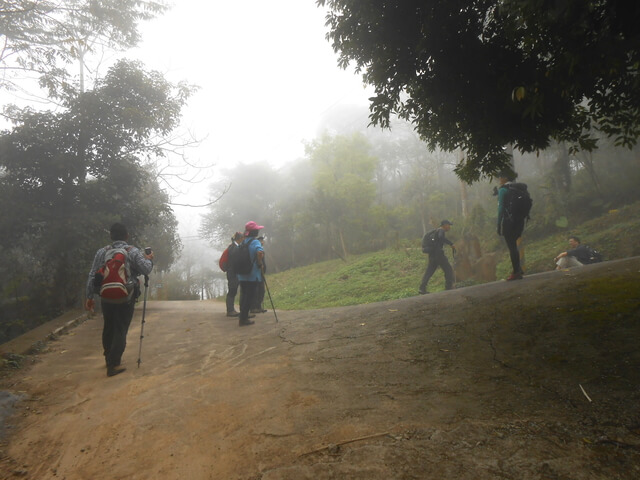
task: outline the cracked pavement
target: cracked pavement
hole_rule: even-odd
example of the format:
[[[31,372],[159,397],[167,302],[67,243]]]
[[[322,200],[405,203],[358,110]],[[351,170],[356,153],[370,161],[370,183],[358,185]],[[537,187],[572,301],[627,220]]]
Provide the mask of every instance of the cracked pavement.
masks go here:
[[[568,271],[532,275],[519,282],[500,282],[376,304],[298,312],[278,311],[278,324],[272,312],[258,315],[254,326],[239,328],[236,319],[225,318],[222,302],[148,302],[141,366],[137,368],[140,307],[134,317],[124,358],[125,374],[107,379],[100,351],[101,319],[92,318],[48,345],[31,366],[2,378],[2,390],[23,395],[9,424],[0,459],[0,478],[95,479],[361,479],[630,479],[640,477],[640,354],[636,346],[640,334],[638,286],[640,278],[640,258]],[[629,308],[620,316],[586,322],[581,316],[583,284],[601,279],[629,286]]]

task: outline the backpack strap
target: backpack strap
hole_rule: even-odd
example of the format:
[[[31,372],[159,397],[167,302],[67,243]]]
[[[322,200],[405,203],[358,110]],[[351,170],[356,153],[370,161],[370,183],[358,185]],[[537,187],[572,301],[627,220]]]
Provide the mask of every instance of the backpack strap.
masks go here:
[[[247,247],[248,248],[250,248],[254,240],[257,241],[257,238],[255,237],[249,237],[252,239],[248,242]],[[257,252],[256,253],[251,261],[252,262],[252,266],[257,263],[256,262]],[[249,249],[249,254],[251,259],[251,253]]]

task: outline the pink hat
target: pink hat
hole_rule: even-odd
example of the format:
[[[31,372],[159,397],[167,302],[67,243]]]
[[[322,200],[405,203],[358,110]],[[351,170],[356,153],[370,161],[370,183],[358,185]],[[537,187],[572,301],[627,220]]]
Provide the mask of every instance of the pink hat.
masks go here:
[[[264,226],[259,226],[256,222],[252,221],[251,221],[245,224],[245,230],[248,231],[260,230],[264,228]]]

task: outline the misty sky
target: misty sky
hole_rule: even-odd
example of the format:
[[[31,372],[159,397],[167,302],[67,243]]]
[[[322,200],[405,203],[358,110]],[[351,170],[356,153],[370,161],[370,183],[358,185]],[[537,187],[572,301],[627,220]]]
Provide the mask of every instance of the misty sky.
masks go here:
[[[200,86],[200,90],[190,101],[184,112],[183,126],[199,138],[206,138],[198,148],[187,151],[190,158],[203,164],[215,163],[213,174],[237,162],[249,163],[265,159],[276,166],[303,156],[302,139],[310,140],[315,137],[318,123],[331,109],[344,104],[366,105],[371,92],[364,89],[360,75],[337,68],[337,58],[325,36],[327,29],[324,25],[325,12],[317,7],[314,0],[279,0],[275,2],[248,0],[241,2],[210,0],[181,0],[164,16],[142,25],[143,42],[140,48],[126,55],[137,57],[149,67],[161,71],[172,82],[184,80]],[[208,199],[205,185],[189,188],[190,195],[177,195],[173,201],[181,203],[205,203]]]

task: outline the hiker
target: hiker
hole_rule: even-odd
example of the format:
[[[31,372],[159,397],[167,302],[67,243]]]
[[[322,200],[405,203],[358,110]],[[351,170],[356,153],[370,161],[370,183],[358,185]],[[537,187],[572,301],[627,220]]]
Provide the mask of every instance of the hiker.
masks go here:
[[[262,278],[258,285],[256,295],[255,302],[252,307],[250,311],[252,313],[266,313],[267,311],[263,306],[265,291],[265,284],[264,275],[266,271],[266,262],[263,256],[262,263],[262,268],[261,270],[262,274]],[[264,247],[264,236],[259,236],[258,239]]]
[[[126,346],[126,338],[133,315],[136,300],[140,293],[139,275],[147,275],[152,271],[154,254],[150,249],[144,252],[133,246],[126,244],[129,236],[126,227],[120,223],[114,223],[110,229],[110,237],[113,243],[97,250],[88,278],[86,289],[85,309],[93,313],[95,305],[94,295],[100,292],[100,285],[96,285],[95,275],[105,264],[107,253],[115,249],[124,249],[128,258],[130,269],[130,276],[126,285],[122,284],[125,288],[122,300],[114,300],[107,297],[103,290],[101,297],[101,308],[103,315],[103,322],[102,341],[108,377],[123,373],[126,368],[120,367],[122,355]]]
[[[250,310],[255,303],[259,285],[263,280],[262,271],[264,254],[264,250],[261,243],[257,238],[260,232],[264,227],[259,225],[252,220],[245,225],[244,241],[242,242],[248,246],[251,263],[251,269],[249,273],[245,274],[237,274],[241,290],[239,322],[240,327],[254,324],[255,322],[249,319]]]
[[[556,270],[582,266],[586,264],[596,263],[602,260],[599,253],[587,245],[581,244],[580,239],[575,236],[571,236],[568,240],[571,249],[561,253],[553,259],[556,264]]]
[[[427,285],[430,279],[439,266],[443,271],[445,276],[445,286],[446,290],[452,289],[454,285],[454,272],[443,250],[445,243],[451,247],[453,255],[455,255],[455,248],[450,240],[447,239],[445,235],[450,229],[453,224],[448,220],[442,220],[440,227],[428,233],[423,237],[422,246],[423,253],[428,253],[429,256],[428,265],[422,279],[419,289],[419,294],[427,294]]]
[[[531,201],[528,193],[526,184],[522,183],[514,183],[517,174],[512,171],[503,171],[498,175],[500,188],[497,190],[498,200],[498,212],[497,231],[498,235],[503,236],[509,251],[512,268],[512,272],[505,280],[510,281],[522,279],[524,273],[521,267],[520,257],[520,253],[518,249],[518,240],[521,236],[524,230],[525,220],[528,216],[531,205]],[[528,207],[514,200],[526,197],[524,202]]]
[[[226,297],[226,317],[236,317],[240,315],[235,309],[235,298],[237,294],[239,284],[237,276],[232,267],[230,262],[224,259],[229,257],[234,249],[238,247],[244,238],[243,232],[236,232],[231,238],[231,242],[227,248],[226,255],[223,252],[223,257],[221,258],[220,265],[221,269],[226,272],[226,274],[228,285],[228,291]]]

